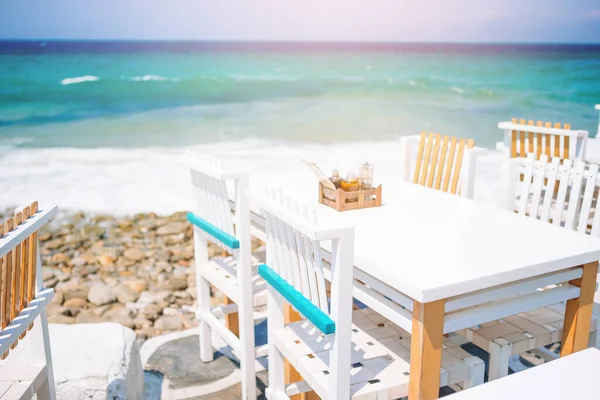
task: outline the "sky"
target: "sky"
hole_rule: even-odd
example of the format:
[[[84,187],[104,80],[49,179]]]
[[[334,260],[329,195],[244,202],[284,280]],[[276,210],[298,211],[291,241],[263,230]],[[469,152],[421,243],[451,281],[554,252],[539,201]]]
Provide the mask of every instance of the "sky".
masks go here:
[[[600,0],[154,0],[0,0],[0,39],[87,39],[198,40],[332,41],[533,42],[600,42]]]

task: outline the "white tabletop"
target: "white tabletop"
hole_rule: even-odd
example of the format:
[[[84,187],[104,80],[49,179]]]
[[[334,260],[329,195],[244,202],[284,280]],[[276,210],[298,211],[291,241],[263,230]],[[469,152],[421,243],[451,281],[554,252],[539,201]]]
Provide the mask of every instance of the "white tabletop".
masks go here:
[[[317,217],[320,224],[350,225],[355,227],[355,266],[419,302],[429,302],[531,277],[594,261],[600,260],[600,239],[595,238],[515,214],[497,207],[405,182],[383,185],[383,207],[340,212],[316,203],[316,189],[311,186],[312,190],[301,185],[286,191],[288,195],[307,199],[317,210]]]
[[[600,387],[598,379],[600,378],[600,350],[591,348],[508,376],[449,396],[448,400],[510,400],[525,399],[562,400],[566,399],[591,400],[600,398]]]

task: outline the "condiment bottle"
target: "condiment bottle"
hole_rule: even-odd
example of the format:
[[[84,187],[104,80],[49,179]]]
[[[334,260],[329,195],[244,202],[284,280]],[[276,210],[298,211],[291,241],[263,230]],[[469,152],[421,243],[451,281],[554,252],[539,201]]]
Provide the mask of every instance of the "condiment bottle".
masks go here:
[[[367,162],[361,166],[360,170],[361,190],[368,190],[373,189],[373,185],[372,166]]]
[[[342,180],[341,183],[341,189],[348,192],[357,191],[359,188],[358,180],[357,179],[356,174],[349,172],[347,175],[346,179]]]
[[[333,169],[332,174],[333,175],[329,178],[336,188],[337,189],[339,189],[341,185],[342,180],[339,174],[339,170],[337,169]]]

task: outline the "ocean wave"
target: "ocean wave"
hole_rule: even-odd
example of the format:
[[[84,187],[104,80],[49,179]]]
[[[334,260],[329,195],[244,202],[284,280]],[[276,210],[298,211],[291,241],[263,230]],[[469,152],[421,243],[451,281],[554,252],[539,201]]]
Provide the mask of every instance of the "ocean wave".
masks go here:
[[[232,79],[239,82],[245,81],[268,82],[275,82],[279,81],[284,82],[293,82],[298,80],[298,77],[286,75],[250,75],[232,74],[227,76],[227,78]]]
[[[451,88],[450,86],[450,91],[451,91],[458,94],[462,94],[466,91],[463,89],[458,87],[452,86]]]
[[[366,79],[362,76],[342,76],[338,78],[339,81],[346,82],[362,82]]]
[[[91,75],[86,75],[86,76],[67,78],[61,80],[61,84],[64,85],[76,84],[78,83],[89,82],[98,81],[99,77]]]
[[[375,180],[384,185],[397,180],[397,169],[399,141],[350,142],[346,143],[318,144],[281,143],[276,141],[250,139],[239,141],[180,147],[122,148],[21,148],[8,152],[0,157],[0,186],[19,188],[0,195],[0,209],[24,203],[34,197],[42,204],[58,204],[62,210],[82,210],[92,212],[109,212],[117,214],[134,214],[140,212],[154,212],[165,214],[188,209],[192,203],[188,167],[185,155],[188,148],[195,153],[208,154],[222,160],[225,167],[233,170],[244,169],[251,174],[253,187],[262,188],[265,184],[283,186],[292,181],[295,185],[309,187],[314,186],[314,177],[302,164],[301,160],[306,157],[315,162],[325,171],[330,171],[338,161],[343,165],[360,165],[366,159],[377,159]],[[478,161],[475,198],[495,205],[498,195],[502,157],[501,151],[490,150],[490,154]]]
[[[177,81],[180,79],[178,78],[169,78],[156,75],[145,75],[143,76],[138,76],[130,78],[131,81]]]

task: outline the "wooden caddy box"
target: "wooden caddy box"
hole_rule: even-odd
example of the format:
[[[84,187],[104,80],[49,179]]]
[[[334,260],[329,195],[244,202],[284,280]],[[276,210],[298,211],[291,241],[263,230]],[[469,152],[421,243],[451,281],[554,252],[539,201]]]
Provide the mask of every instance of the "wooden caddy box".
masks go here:
[[[335,191],[325,187],[319,182],[319,202],[332,208],[338,211],[344,211],[382,206],[382,187],[380,184],[377,188],[368,190],[360,190],[351,192],[347,192],[340,189],[335,190]],[[330,200],[330,198],[334,199],[336,200]]]

